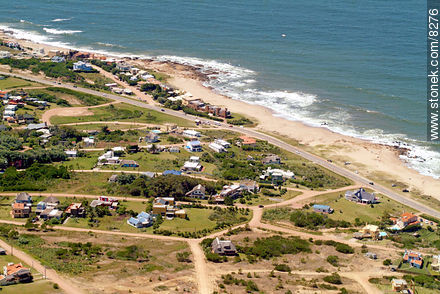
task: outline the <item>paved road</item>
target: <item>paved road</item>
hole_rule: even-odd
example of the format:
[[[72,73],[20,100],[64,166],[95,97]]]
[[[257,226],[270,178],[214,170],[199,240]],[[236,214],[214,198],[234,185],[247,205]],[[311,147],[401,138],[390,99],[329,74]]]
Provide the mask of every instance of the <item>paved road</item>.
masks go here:
[[[54,283],[58,284],[61,289],[67,294],[76,294],[85,293],[80,289],[78,288],[69,281],[62,278],[58,275],[56,271],[51,269],[47,269],[37,260],[20,250],[15,247],[13,249],[13,255],[15,256],[32,267],[43,275],[43,277],[46,272],[46,277]],[[10,255],[11,253],[11,246],[2,240],[0,240],[0,246],[4,248]]]
[[[219,127],[232,130],[261,140],[265,140],[272,144],[290,152],[295,153],[300,156],[334,172],[373,189],[396,201],[437,218],[440,218],[440,212],[436,210],[388,189],[380,185],[369,186],[371,181],[359,175],[344,168],[328,162],[322,158],[300,149],[269,135],[257,131],[253,129],[237,127],[231,127],[227,124],[223,123],[218,123]],[[167,114],[193,121],[197,119],[204,120],[199,117],[188,115],[182,112],[172,110],[163,108],[140,101],[115,95],[104,93],[89,89],[77,87],[67,84],[63,84],[59,85],[45,79],[19,74],[4,72],[0,72],[0,74],[13,76],[52,86],[58,86],[86,93],[108,98],[143,108],[157,111],[161,111]]]

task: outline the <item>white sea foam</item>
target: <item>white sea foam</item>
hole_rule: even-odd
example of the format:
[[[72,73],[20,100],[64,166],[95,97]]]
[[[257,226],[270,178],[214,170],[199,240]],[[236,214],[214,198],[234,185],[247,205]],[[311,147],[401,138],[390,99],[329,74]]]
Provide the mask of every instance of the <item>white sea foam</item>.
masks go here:
[[[44,28],[42,29],[48,33],[58,35],[67,34],[71,34],[80,33],[83,31],[77,30],[60,30],[52,28]]]
[[[73,18],[59,18],[51,20],[51,22],[61,22],[70,20]]]

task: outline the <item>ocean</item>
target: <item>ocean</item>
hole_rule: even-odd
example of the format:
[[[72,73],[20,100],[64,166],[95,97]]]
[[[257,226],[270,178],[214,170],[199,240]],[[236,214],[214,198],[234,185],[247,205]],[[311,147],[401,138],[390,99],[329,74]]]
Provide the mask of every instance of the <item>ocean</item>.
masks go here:
[[[426,142],[426,82],[424,78],[426,63],[425,15],[426,3],[414,0],[363,1],[337,0],[331,1],[281,0],[248,1],[238,0],[208,1],[166,0],[159,1],[107,0],[92,1],[40,0],[0,0],[2,8],[0,28],[13,30],[16,36],[44,43],[122,55],[149,57],[200,66],[211,77],[206,83],[217,91],[232,98],[266,106],[275,110],[278,116],[316,126],[326,127],[336,132],[385,144],[407,147],[412,151],[402,158],[409,166],[426,175],[440,178],[440,145]]]

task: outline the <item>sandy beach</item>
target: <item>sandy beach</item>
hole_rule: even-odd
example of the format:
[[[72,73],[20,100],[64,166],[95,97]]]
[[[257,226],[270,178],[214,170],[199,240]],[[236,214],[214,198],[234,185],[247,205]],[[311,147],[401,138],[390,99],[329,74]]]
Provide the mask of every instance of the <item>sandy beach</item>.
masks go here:
[[[253,105],[240,101],[231,99],[213,91],[213,90],[203,86],[204,76],[190,67],[169,62],[160,62],[152,60],[126,60],[128,62],[169,75],[170,79],[166,82],[174,87],[191,93],[194,98],[199,98],[209,103],[226,107],[233,113],[240,113],[258,122],[257,130],[275,134],[279,136],[296,140],[303,148],[327,159],[331,159],[335,164],[344,165],[344,162],[350,162],[347,168],[391,188],[392,183],[405,183],[411,192],[432,196],[440,201],[440,180],[425,176],[410,168],[399,158],[399,153],[403,151],[393,147],[373,143],[359,139],[335,133],[323,128],[310,127],[300,122],[290,121],[273,115],[273,111],[262,106]],[[67,51],[68,49],[41,44],[37,44],[23,40],[16,40],[23,46],[36,50],[43,49],[47,52],[53,49],[57,49]],[[0,38],[14,40],[11,36],[1,33]],[[403,190],[400,185],[398,190]]]

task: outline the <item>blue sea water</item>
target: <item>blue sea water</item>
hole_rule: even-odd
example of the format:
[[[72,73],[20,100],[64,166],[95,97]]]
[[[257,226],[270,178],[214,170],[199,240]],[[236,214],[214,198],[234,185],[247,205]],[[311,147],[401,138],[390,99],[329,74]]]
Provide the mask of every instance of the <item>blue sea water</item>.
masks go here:
[[[325,122],[332,131],[388,144],[407,144],[411,149],[410,156],[403,158],[412,167],[424,174],[440,177],[440,146],[426,143],[426,83],[424,78],[426,63],[425,18],[426,3],[414,0],[361,1],[347,0],[322,1],[292,0],[275,0],[253,1],[237,0],[209,1],[167,0],[157,1],[133,0],[119,1],[113,0],[79,1],[53,0],[0,0],[1,6],[0,28],[11,28],[17,36],[40,42],[85,49],[141,56],[153,56],[160,59],[201,66],[201,70],[212,74],[207,83],[218,91],[233,98],[270,107],[280,116],[318,126]]]

